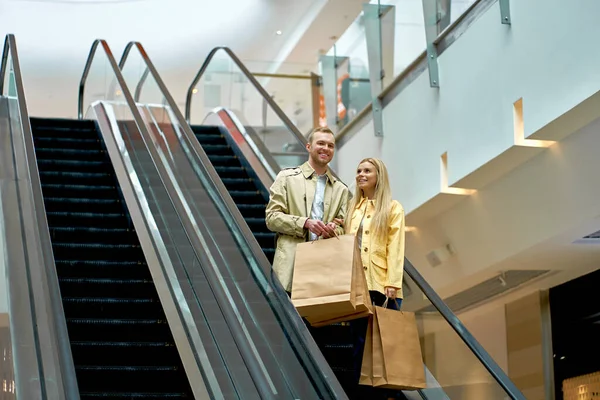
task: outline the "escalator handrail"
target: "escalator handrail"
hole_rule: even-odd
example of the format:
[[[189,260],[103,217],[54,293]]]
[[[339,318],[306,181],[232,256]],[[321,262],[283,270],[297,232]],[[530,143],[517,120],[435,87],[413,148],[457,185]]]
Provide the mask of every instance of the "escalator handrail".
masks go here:
[[[27,293],[32,308],[36,352],[38,353],[40,394],[44,399],[48,394],[45,381],[56,379],[60,384],[55,383],[50,392],[62,399],[79,399],[79,392],[59,285],[54,257],[37,162],[31,125],[27,108],[16,42],[15,34],[6,34],[0,69],[0,96],[3,95],[9,53],[11,57],[21,126],[23,134],[24,155],[26,168],[26,177],[20,177],[19,181],[29,181],[32,195],[32,208],[31,213],[34,227],[30,227],[35,233],[41,258],[39,265],[34,266],[42,269],[34,275],[42,277],[41,285],[45,288],[45,293]],[[42,322],[35,311],[38,307],[46,309],[48,319]],[[16,361],[25,368],[32,367],[26,363]],[[45,337],[44,344],[40,343],[40,332]],[[29,291],[33,290],[30,282],[28,282]],[[55,368],[49,372],[47,368]],[[17,367],[16,375],[20,374]],[[27,276],[33,276],[30,271]],[[47,357],[53,360],[43,360]],[[54,375],[46,378],[47,374]],[[30,246],[36,246],[33,242]],[[18,317],[12,316],[18,321]]]
[[[497,382],[513,400],[527,400],[523,394],[489,354],[442,299],[434,290],[407,258],[405,258],[404,267],[405,271],[425,295],[432,304],[472,352],[488,371]]]
[[[307,144],[307,140],[279,106],[242,62],[229,47],[224,46],[214,47],[208,55],[192,82],[187,91],[185,107],[185,119],[190,125],[191,111],[191,105],[193,97],[193,91],[196,86],[206,71],[212,59],[219,50],[224,50],[242,72],[249,81],[260,94],[264,100],[271,108],[284,124],[293,134],[301,145],[304,146]]]
[[[151,75],[165,98],[166,102],[182,129],[183,134],[191,145],[198,161],[204,168],[207,173],[206,177],[215,190],[219,200],[233,220],[232,222],[226,221],[229,225],[234,225],[241,231],[242,237],[251,239],[246,239],[247,244],[254,258],[266,271],[272,271],[269,264],[265,269],[265,263],[261,262],[261,257],[266,260],[262,249],[256,240],[228,191],[200,145],[189,125],[186,121],[141,43],[132,41],[125,48],[119,64],[121,70],[124,66],[131,50],[135,45],[144,61],[146,68],[143,75],[144,79],[147,75],[146,70]],[[327,390],[335,399],[335,393],[344,393],[336,378],[329,379],[322,369],[326,369],[330,372],[329,368],[320,352],[310,352],[312,359],[317,371],[321,372],[321,382],[325,384]],[[297,319],[297,313],[282,288],[280,290],[283,294],[280,298],[285,299],[281,302],[286,317],[290,320],[286,325],[293,325],[294,315]],[[304,342],[297,343],[308,353],[309,349]],[[305,326],[300,322],[305,331],[307,337],[308,335]],[[329,376],[333,376],[332,372]]]
[[[96,39],[93,43],[88,54],[87,60],[80,80],[78,98],[78,119],[83,119],[84,116],[83,113],[84,98],[85,86],[90,70],[98,45],[105,41],[101,39]],[[107,44],[104,50],[108,49],[109,53],[110,51]]]

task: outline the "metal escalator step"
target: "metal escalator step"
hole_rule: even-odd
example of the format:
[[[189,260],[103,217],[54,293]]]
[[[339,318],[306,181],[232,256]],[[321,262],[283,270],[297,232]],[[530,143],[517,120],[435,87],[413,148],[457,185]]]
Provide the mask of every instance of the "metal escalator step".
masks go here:
[[[86,292],[85,296],[75,297],[63,297],[63,306],[66,314],[73,318],[121,318],[125,316],[135,316],[138,318],[148,318],[157,319],[164,318],[165,316],[157,296],[134,298],[130,293],[126,293],[124,298],[93,297]]]
[[[123,212],[123,206],[119,198],[84,198],[62,197],[45,197],[44,200],[46,211],[55,212],[65,211],[74,212],[84,212],[89,210],[100,209],[105,212]]]
[[[102,149],[102,145],[99,138],[82,137],[83,138],[63,137],[38,137],[34,139],[35,146],[42,148],[56,148],[79,149],[86,149],[91,150],[98,149]]]
[[[52,171],[59,172],[67,172],[72,171],[75,167],[80,172],[105,172],[107,168],[109,168],[110,164],[108,160],[81,160],[59,159],[38,159],[38,167],[39,171],[48,172]]]
[[[185,393],[162,393],[140,392],[112,392],[108,393],[102,392],[80,392],[80,399],[96,399],[100,398],[104,400],[120,400],[143,399],[186,399],[191,398]]]
[[[65,226],[55,226],[50,229],[50,234],[53,241],[60,242],[100,243],[101,244],[131,244],[138,243],[138,238],[134,229],[124,228],[104,228]]]
[[[101,149],[84,149],[62,148],[36,148],[36,156],[43,159],[59,159],[84,160],[91,160],[96,161],[103,160],[107,156],[105,150]]]

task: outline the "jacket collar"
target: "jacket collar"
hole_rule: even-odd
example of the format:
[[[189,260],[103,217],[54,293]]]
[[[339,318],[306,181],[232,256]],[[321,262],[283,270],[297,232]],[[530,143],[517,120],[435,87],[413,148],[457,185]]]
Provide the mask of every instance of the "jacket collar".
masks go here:
[[[305,178],[308,179],[316,172],[314,170],[310,165],[308,161],[303,164],[300,167]],[[333,184],[337,181],[336,180],[333,176],[328,166],[327,170],[326,175],[330,183]]]
[[[362,207],[365,202],[370,201],[373,205],[375,202],[375,200],[367,200],[369,199],[365,197],[363,195],[358,203],[357,202],[356,208],[358,208]]]

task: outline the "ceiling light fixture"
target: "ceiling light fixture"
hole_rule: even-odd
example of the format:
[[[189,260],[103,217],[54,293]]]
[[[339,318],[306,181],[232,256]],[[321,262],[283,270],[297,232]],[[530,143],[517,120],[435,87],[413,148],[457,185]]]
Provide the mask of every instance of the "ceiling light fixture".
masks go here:
[[[278,35],[282,35],[282,31],[281,30],[277,30],[276,33]]]
[[[196,94],[198,91],[197,87],[196,89],[195,87],[192,91],[192,93]]]

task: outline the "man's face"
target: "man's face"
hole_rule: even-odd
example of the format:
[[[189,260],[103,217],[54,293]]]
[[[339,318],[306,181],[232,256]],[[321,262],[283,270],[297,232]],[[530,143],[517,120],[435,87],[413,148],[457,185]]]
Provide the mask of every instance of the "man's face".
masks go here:
[[[322,132],[314,132],[312,143],[308,143],[306,147],[309,152],[309,156],[312,162],[316,165],[323,166],[327,166],[332,159],[335,151],[335,140],[333,134]]]

